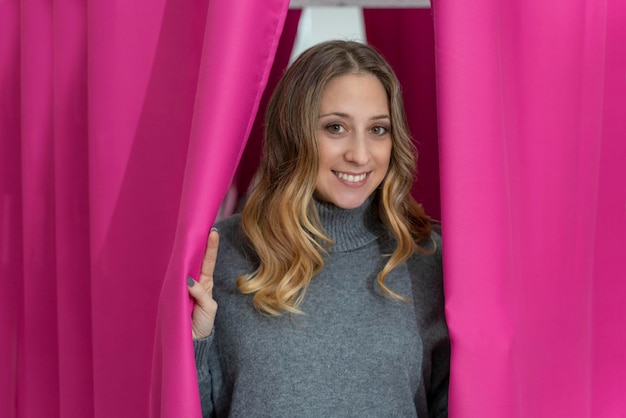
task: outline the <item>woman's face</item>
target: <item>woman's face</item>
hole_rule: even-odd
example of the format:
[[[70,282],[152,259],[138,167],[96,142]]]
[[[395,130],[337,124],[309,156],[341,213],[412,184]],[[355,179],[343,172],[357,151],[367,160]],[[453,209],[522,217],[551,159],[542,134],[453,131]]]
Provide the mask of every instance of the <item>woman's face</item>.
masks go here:
[[[376,76],[369,74],[358,75],[350,74],[336,77],[330,80],[322,94],[317,129],[320,161],[315,193],[317,199],[332,203],[340,208],[349,209],[358,207],[373,193],[383,180],[388,170],[392,147],[390,114],[387,95],[383,85]]]

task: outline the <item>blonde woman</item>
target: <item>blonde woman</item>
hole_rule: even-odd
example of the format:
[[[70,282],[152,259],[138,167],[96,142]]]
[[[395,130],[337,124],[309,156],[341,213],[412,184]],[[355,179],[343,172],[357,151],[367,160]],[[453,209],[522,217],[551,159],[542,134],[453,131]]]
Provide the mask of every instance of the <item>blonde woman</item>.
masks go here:
[[[189,293],[196,301],[191,319],[203,416],[280,417],[446,417],[449,370],[449,340],[444,315],[440,235],[431,230],[429,219],[410,195],[415,169],[415,154],[407,126],[398,79],[385,61],[373,48],[357,42],[329,41],[308,49],[289,67],[275,91],[267,109],[264,151],[256,185],[241,213],[221,222],[211,231],[199,281],[188,277]]]

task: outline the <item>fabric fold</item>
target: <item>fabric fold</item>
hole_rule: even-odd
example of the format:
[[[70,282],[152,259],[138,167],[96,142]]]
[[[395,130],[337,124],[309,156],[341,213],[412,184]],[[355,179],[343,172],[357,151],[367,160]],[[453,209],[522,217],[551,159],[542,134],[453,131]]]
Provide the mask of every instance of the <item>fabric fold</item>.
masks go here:
[[[288,1],[278,0],[240,2],[234,9],[231,1],[221,0],[209,2],[201,66],[189,147],[182,190],[177,230],[169,265],[160,296],[153,364],[150,409],[152,417],[200,416],[200,405],[196,380],[189,316],[190,303],[184,279],[187,275],[198,276],[208,232],[217,214],[219,206],[231,182],[252,126],[272,65],[288,9]]]

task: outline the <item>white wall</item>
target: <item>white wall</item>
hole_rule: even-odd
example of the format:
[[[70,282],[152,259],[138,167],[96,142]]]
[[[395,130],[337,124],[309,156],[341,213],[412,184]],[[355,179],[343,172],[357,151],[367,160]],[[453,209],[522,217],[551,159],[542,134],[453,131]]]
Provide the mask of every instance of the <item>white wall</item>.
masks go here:
[[[292,60],[309,47],[325,40],[336,39],[350,40],[362,42],[366,40],[362,11],[361,7],[350,6],[330,7],[306,7],[302,9],[302,13],[291,59]]]

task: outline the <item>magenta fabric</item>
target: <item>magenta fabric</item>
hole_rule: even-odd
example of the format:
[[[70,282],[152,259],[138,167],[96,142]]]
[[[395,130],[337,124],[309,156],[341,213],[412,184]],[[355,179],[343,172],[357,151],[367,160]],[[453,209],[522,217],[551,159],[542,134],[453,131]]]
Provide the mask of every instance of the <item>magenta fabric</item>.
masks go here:
[[[190,417],[199,415],[185,280],[186,274],[197,275],[206,236],[235,169],[267,80],[288,6],[287,0],[206,1],[189,3],[160,0],[135,0],[123,2],[22,2],[11,0],[0,2],[0,335],[0,417]]]
[[[297,33],[299,23],[302,9],[290,9],[287,14],[280,40],[277,48],[273,65],[259,107],[250,135],[240,161],[235,178],[236,194],[237,204],[246,197],[248,190],[259,164],[262,152],[264,125],[265,111],[270,98],[288,65]]]
[[[285,0],[248,1],[233,9],[233,3],[227,0],[219,2],[212,0],[209,7],[200,77],[180,206],[180,211],[173,251],[160,298],[157,335],[152,378],[151,405],[151,416],[175,417],[186,416],[200,416],[199,399],[191,336],[190,303],[184,278],[189,275],[197,279],[208,233],[217,214],[218,207],[232,180],[247,138],[251,131],[262,95],[268,79],[286,15],[289,2]]]
[[[205,239],[240,157],[269,73],[287,9],[287,0],[207,1],[190,4],[163,0],[115,2],[24,2],[0,1],[0,386],[1,417],[88,417],[199,416],[185,275],[197,276]],[[626,412],[626,327],[626,80],[626,5],[620,0],[530,0],[523,2],[437,0],[434,4],[447,307],[453,346],[450,417],[618,417]]]
[[[427,8],[413,8],[411,9],[364,9],[363,13],[368,43],[378,49],[385,57],[393,68],[402,85],[407,118],[418,152],[418,175],[413,190],[413,195],[424,207],[428,215],[437,220],[441,220],[439,170],[438,135],[435,70],[434,34],[432,10]]]
[[[626,203],[626,3],[620,0],[530,0],[521,2],[437,0],[434,5],[439,111],[442,206],[446,283],[447,313],[452,341],[450,417],[616,417],[624,415],[626,386]]]
[[[19,361],[18,352],[21,346],[20,341],[23,328],[22,304],[24,299],[23,272],[23,237],[21,177],[20,110],[20,73],[18,64],[20,59],[19,44],[20,34],[19,5],[16,1],[0,3],[0,341],[0,414],[12,418],[16,417],[16,407]]]

